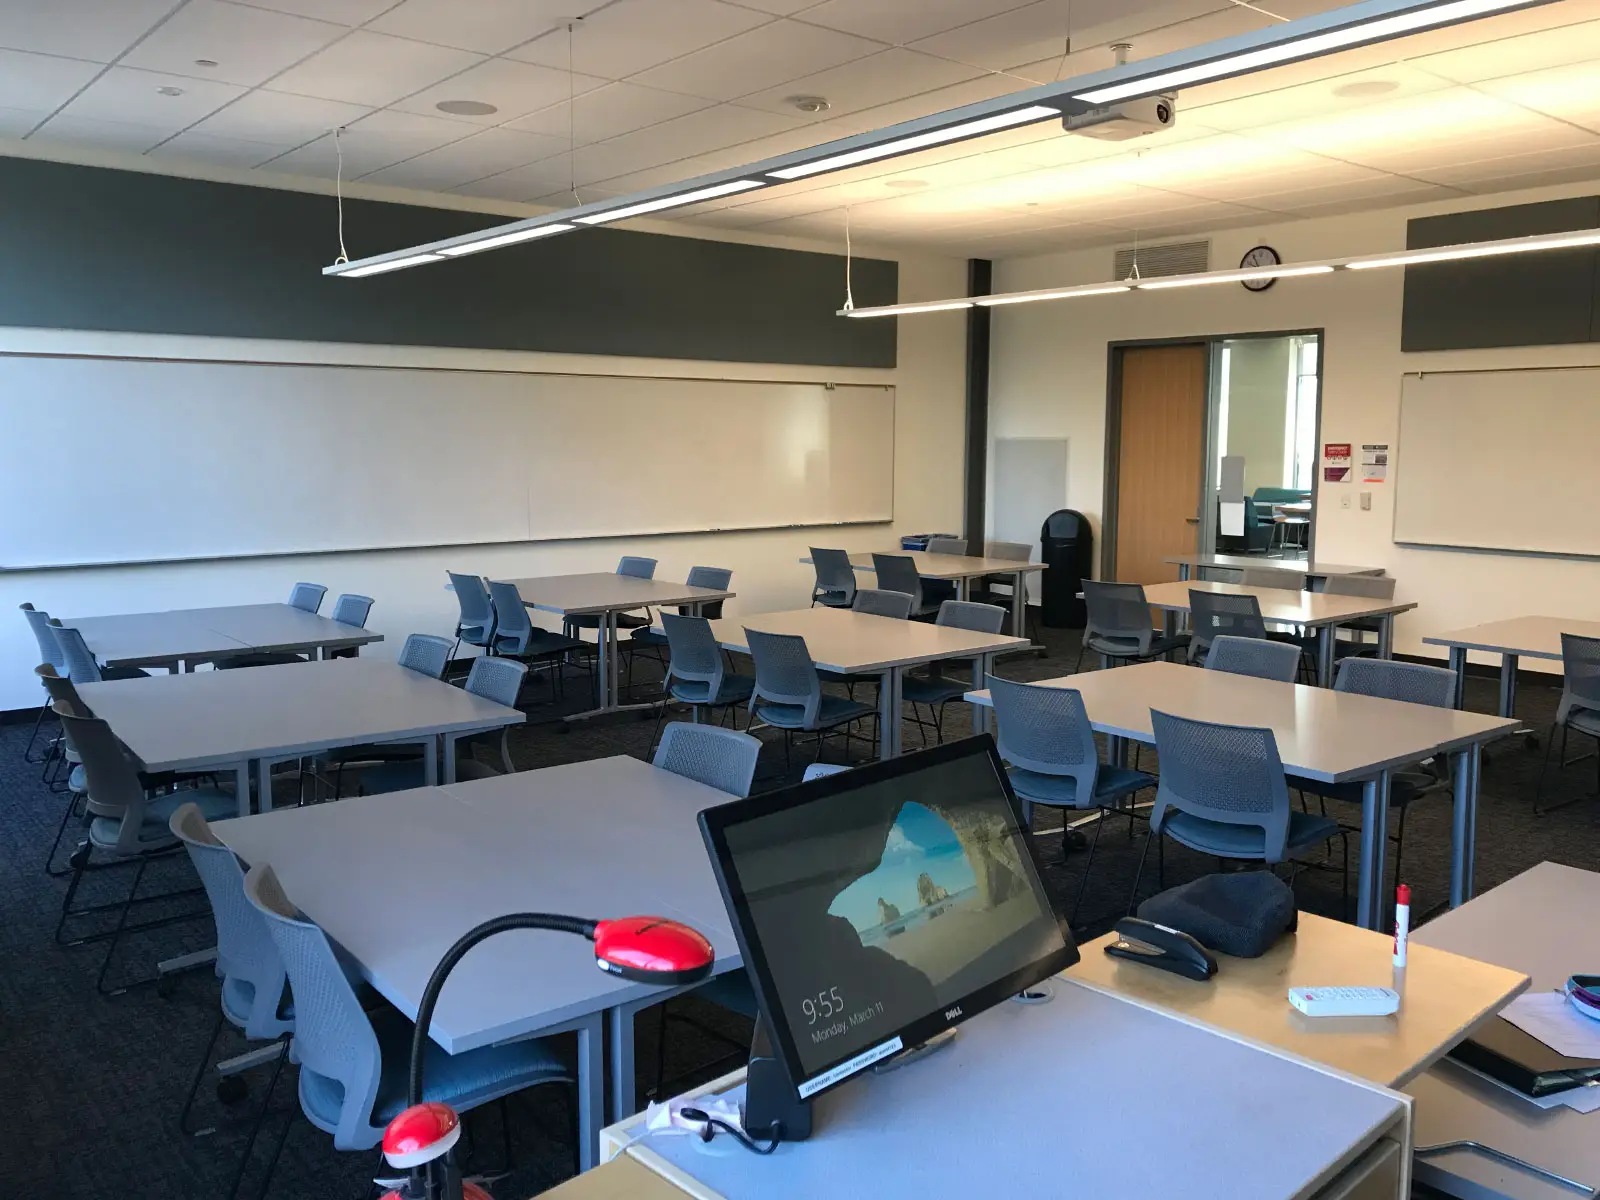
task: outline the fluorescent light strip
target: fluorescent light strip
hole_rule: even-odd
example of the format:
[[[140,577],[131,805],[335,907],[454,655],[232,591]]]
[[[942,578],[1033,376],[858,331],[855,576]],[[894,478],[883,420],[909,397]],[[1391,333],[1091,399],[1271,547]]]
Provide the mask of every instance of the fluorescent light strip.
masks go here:
[[[576,218],[576,222],[587,225],[597,225],[665,209],[693,204],[705,200],[767,186],[764,180],[741,179],[700,189],[694,191],[648,201],[601,213]]]
[[[1478,244],[1465,244],[1350,260],[1344,264],[1347,269],[1360,270],[1490,257],[1520,253],[1600,245],[1600,228],[1565,234],[1540,235]]]
[[[1046,106],[1034,106],[972,121],[878,145],[838,154],[811,162],[769,171],[768,175],[778,179],[791,180],[919,150],[981,134],[1061,116],[1060,109]]]
[[[970,299],[952,300],[873,307],[861,309],[840,310],[839,315],[857,318],[888,316],[970,308],[974,306],[974,301]]]
[[[340,277],[353,278],[364,277],[406,268],[428,262],[443,261],[442,255],[433,253],[422,253],[401,258],[360,266],[338,273]]]
[[[1313,57],[1367,42],[1383,40],[1523,6],[1527,0],[1455,0],[1435,7],[1371,21],[1231,56],[1073,95],[1073,99],[1092,104],[1105,104],[1128,98],[1165,92],[1187,85],[1255,71],[1297,59]]]
[[[978,299],[974,302],[979,306],[990,307],[1038,301],[1111,294],[1131,291],[1133,286],[1125,284],[1087,285],[1078,287],[1057,289],[1044,289],[1027,292],[998,295]]]
[[[1213,272],[1188,276],[1176,276],[1142,281],[1134,285],[1140,290],[1156,290],[1237,282],[1243,282],[1332,273],[1335,268],[1327,264],[1314,264],[1260,269]]]
[[[575,228],[572,224],[552,223],[552,224],[519,230],[459,245],[440,249],[439,254],[453,257],[485,251],[570,231]]]

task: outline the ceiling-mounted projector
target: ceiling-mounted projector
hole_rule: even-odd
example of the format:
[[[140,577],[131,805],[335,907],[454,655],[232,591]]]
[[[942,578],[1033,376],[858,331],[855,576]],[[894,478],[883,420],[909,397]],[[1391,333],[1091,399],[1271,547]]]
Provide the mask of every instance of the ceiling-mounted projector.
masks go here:
[[[1109,141],[1124,141],[1169,129],[1176,123],[1177,94],[1167,94],[1088,108],[1081,112],[1065,114],[1061,121],[1066,132]]]

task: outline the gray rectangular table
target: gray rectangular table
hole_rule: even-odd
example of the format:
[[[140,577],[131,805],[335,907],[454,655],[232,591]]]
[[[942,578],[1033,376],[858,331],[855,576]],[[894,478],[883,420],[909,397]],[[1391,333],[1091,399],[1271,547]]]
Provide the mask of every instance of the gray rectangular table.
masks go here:
[[[1249,677],[1158,661],[1042,681],[1045,685],[1075,688],[1081,693],[1093,728],[1113,738],[1154,744],[1151,708],[1192,719],[1272,729],[1285,771],[1322,782],[1361,782],[1364,793],[1357,924],[1378,929],[1385,910],[1383,891],[1390,769],[1441,753],[1454,756],[1451,906],[1459,905],[1472,896],[1480,747],[1515,724],[1501,718]],[[973,703],[993,706],[987,691],[968,695]]]
[[[383,635],[279,603],[269,603],[63,619],[62,625],[78,629],[96,660],[107,667],[163,667],[192,670],[197,663],[256,653],[318,652],[355,647],[383,640]]]
[[[1600,1188],[1599,1114],[1580,1114],[1563,1106],[1543,1111],[1450,1063],[1441,1064],[1406,1087],[1417,1100],[1417,1179],[1450,1195],[1473,1198],[1505,1197],[1509,1200],[1569,1200],[1576,1195],[1594,1196]],[[1600,927],[1593,916],[1600,905],[1600,874],[1544,862],[1417,929],[1413,941],[1522,971],[1532,978],[1530,993],[1558,988],[1570,974],[1594,970],[1600,959]],[[1582,1185],[1582,1189],[1563,1185],[1539,1173],[1549,1172]],[[1428,1151],[1457,1142],[1475,1142],[1478,1146]],[[1495,1157],[1487,1149],[1522,1161],[1522,1167]]]
[[[359,962],[364,978],[401,1011],[414,1018],[432,969],[454,941],[481,921],[518,911],[549,911],[602,919],[636,914],[674,916],[704,933],[714,943],[717,973],[741,968],[741,959],[697,825],[697,813],[732,797],[628,757],[614,757],[448,786],[359,798],[217,823],[216,834],[247,863],[270,862],[291,899]],[[593,1164],[603,1104],[602,1020],[609,1019],[612,1031],[613,1114],[633,1112],[633,1015],[672,993],[597,971],[592,946],[577,938],[519,930],[487,940],[464,958],[443,991],[429,1033],[449,1053],[575,1029],[580,1033],[580,1101],[584,1165]],[[416,881],[411,903],[396,888],[397,878]]]
[[[1287,558],[1269,558],[1251,555],[1213,554],[1189,554],[1165,557],[1162,562],[1179,566],[1179,581],[1188,581],[1196,572],[1201,579],[1207,569],[1238,571],[1248,570],[1267,571],[1279,571],[1288,574],[1302,574],[1309,578],[1326,578],[1330,576],[1382,576],[1385,572],[1384,568],[1331,563]]]
[[[1562,661],[1561,636],[1563,632],[1590,638],[1600,638],[1600,622],[1548,616],[1529,616],[1502,620],[1422,638],[1423,643],[1448,647],[1450,666],[1457,673],[1456,702],[1458,707],[1463,703],[1468,652],[1473,650],[1500,655],[1499,715],[1514,716],[1518,661],[1522,657]]]
[[[422,744],[426,779],[437,779],[437,739],[444,738],[444,776],[452,781],[458,737],[524,722],[520,712],[391,662],[355,658],[258,667],[242,670],[160,675],[84,685],[78,690],[92,711],[105,720],[149,772],[232,768],[236,775],[241,816],[248,812],[250,767],[256,764],[262,808],[271,805],[270,768],[277,763],[347,746],[381,742]]]
[[[692,586],[682,583],[599,572],[561,576],[511,579],[527,607],[568,617],[593,615],[599,618],[597,660],[600,703],[596,709],[567,717],[577,721],[602,714],[652,706],[622,704],[620,697],[617,614],[652,607],[683,606],[696,613],[707,603],[736,597],[735,591]]]
[[[1029,573],[1043,572],[1046,564],[984,556],[944,554],[896,549],[880,552],[885,554],[912,558],[919,575],[925,578],[956,582],[958,598],[968,598],[971,580],[991,575],[1010,575],[1014,578],[1010,629],[1016,634],[1024,631],[1027,599],[1026,578]],[[873,552],[862,551],[849,553],[851,565],[856,571],[875,572]],[[799,560],[802,564],[812,565],[811,556]]]
[[[722,648],[748,654],[746,630],[802,636],[817,667],[843,674],[879,674],[880,758],[895,758],[901,751],[902,682],[905,668],[955,658],[973,660],[973,685],[980,685],[984,675],[992,671],[994,657],[1000,653],[1029,647],[1025,638],[993,634],[819,606],[811,608],[712,621],[713,634]],[[986,714],[974,711],[974,728],[982,730]]]

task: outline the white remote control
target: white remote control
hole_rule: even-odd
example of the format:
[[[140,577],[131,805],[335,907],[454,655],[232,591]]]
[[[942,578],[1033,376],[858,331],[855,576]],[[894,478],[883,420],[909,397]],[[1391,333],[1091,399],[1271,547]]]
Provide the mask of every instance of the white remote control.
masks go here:
[[[1359,1016],[1385,1016],[1397,1012],[1400,1006],[1400,996],[1394,989],[1374,986],[1331,986],[1327,987],[1292,987],[1288,989],[1288,1000],[1294,1008],[1308,1016],[1318,1017]]]

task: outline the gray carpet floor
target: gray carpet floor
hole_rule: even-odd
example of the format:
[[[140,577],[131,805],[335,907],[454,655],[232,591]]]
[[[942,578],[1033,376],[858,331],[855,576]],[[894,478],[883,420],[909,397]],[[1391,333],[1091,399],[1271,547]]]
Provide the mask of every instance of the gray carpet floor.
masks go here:
[[[0,1080],[12,1105],[0,1143],[0,1174],[7,1196],[67,1196],[80,1200],[212,1200],[225,1196],[245,1143],[243,1115],[262,1100],[269,1070],[255,1071],[242,1105],[222,1106],[208,1080],[201,1088],[196,1118],[209,1132],[186,1137],[177,1129],[179,1111],[217,1012],[217,982],[208,971],[181,976],[166,997],[145,986],[105,999],[93,989],[104,947],[59,948],[51,941],[66,882],[43,874],[44,859],[65,802],[39,782],[39,768],[21,761],[28,725],[0,725]],[[1542,755],[1509,741],[1493,752],[1483,775],[1476,872],[1481,891],[1546,858],[1585,868],[1600,868],[1600,801],[1583,801],[1546,817],[1533,816],[1532,800]],[[296,1117],[293,1068],[282,1074],[242,1194],[256,1196],[274,1141],[288,1131],[269,1194],[274,1198],[357,1197],[377,1167],[376,1153],[340,1154],[327,1136]],[[516,1167],[492,1189],[498,1197],[529,1197],[570,1175],[569,1092],[555,1085],[514,1097],[508,1108]],[[529,725],[513,737],[513,757],[520,770],[617,754],[646,755],[655,723],[634,718],[565,728],[543,682],[528,689]],[[696,1020],[670,1023],[665,1046],[666,1087],[673,1091],[732,1067],[750,1030],[741,1018],[685,998],[673,1009]],[[1126,907],[1144,833],[1119,819],[1105,828],[1078,922],[1083,939],[1103,932]],[[1407,820],[1403,870],[1420,913],[1448,895],[1450,806],[1437,799],[1418,804]],[[111,966],[113,979],[136,979],[160,959],[213,941],[208,916],[127,938]],[[1063,851],[1059,817],[1043,812],[1035,820],[1046,880],[1065,911],[1077,893],[1086,855]],[[1042,630],[1048,654],[1007,659],[1000,673],[1021,680],[1071,672],[1079,648],[1073,632]],[[1304,870],[1295,881],[1302,908],[1337,917],[1342,910],[1337,849],[1330,870]],[[1595,791],[1595,766],[1587,763],[1550,771],[1546,800],[1577,799]],[[468,1124],[478,1148],[471,1165],[492,1170],[502,1161],[499,1115],[493,1108]],[[786,776],[781,741],[768,733],[756,787],[771,788],[796,778],[810,754],[797,754]],[[640,1094],[656,1088],[657,1013],[639,1015]],[[1519,715],[1538,728],[1551,719],[1558,692],[1552,685],[1530,683],[1520,692]],[[144,892],[196,885],[186,861],[175,857],[145,875]],[[1214,861],[1168,846],[1165,881],[1174,884],[1214,869]],[[81,900],[115,899],[128,884],[129,872],[112,870],[89,879]],[[1470,679],[1467,706],[1491,712],[1496,698],[1493,679]],[[965,705],[950,705],[945,736],[969,732]],[[567,683],[566,708],[583,707],[586,678],[572,674]],[[150,907],[145,915],[195,909],[204,898],[194,896]],[[641,657],[635,679],[647,691],[660,668]],[[220,1049],[226,1055],[246,1047],[225,1031]],[[396,872],[396,887],[430,885]],[[906,746],[918,745],[918,730],[906,725]],[[826,757],[840,762],[843,748],[832,744]]]

